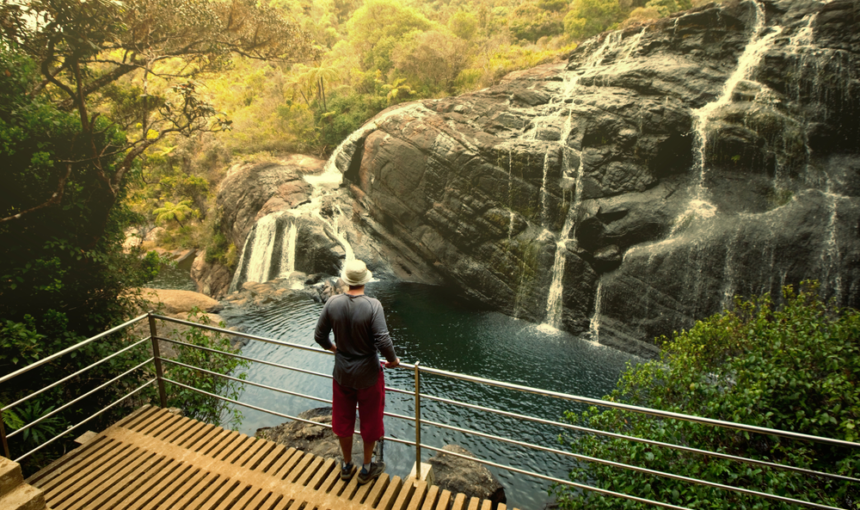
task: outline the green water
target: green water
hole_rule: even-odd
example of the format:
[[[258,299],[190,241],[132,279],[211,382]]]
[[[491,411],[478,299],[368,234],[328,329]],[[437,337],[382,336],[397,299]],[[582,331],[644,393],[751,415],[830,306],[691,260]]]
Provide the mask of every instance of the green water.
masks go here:
[[[485,310],[439,287],[402,283],[375,282],[368,285],[367,293],[381,300],[386,311],[386,319],[400,360],[456,372],[589,397],[601,397],[612,390],[626,363],[639,359],[564,333],[549,335],[538,331],[534,324]],[[422,393],[553,420],[575,406],[564,401],[428,375],[422,378]],[[565,479],[572,459],[473,437],[426,425],[422,427],[422,442],[438,447],[451,443],[461,444],[481,458]],[[555,448],[561,428],[530,423],[424,400],[421,414],[426,419]],[[314,345],[312,333],[322,305],[304,297],[295,297],[276,306],[229,319],[231,324],[242,324],[246,332],[305,345]],[[256,364],[249,369],[248,380],[330,399],[331,380]],[[331,374],[334,357],[252,341],[243,349],[244,355]],[[506,489],[509,508],[540,509],[548,502],[547,482],[497,469],[491,469]],[[292,415],[322,404],[249,386],[241,397],[241,401]],[[390,474],[406,477],[414,461],[413,448],[388,441],[385,446],[385,459]],[[281,424],[282,418],[245,408],[241,431],[253,435],[257,428]],[[414,417],[412,397],[389,392],[386,411]],[[414,383],[412,370],[386,370],[387,386],[413,391]],[[386,435],[414,440],[413,423],[386,417]],[[424,462],[433,452],[425,451]]]

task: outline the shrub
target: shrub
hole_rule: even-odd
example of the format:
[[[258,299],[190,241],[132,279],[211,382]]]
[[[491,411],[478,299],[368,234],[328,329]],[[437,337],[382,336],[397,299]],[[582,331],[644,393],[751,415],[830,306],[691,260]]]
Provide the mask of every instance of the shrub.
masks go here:
[[[697,323],[691,330],[676,334],[666,343],[660,360],[629,367],[608,400],[676,412],[832,438],[856,441],[860,406],[860,312],[837,308],[820,300],[818,283],[804,281],[798,294],[789,285],[783,289],[784,305],[775,306],[768,295],[743,301],[736,297],[735,308]],[[622,411],[591,408],[580,414],[566,412],[566,421],[593,428],[810,469],[852,476],[857,476],[858,450],[741,432],[675,420],[661,419]],[[857,487],[823,478],[711,458],[619,439],[606,439],[590,435],[563,439],[577,453],[721,483],[853,509]],[[591,463],[584,463],[572,468],[570,480],[690,508],[789,508],[782,503]],[[638,508],[644,505],[592,493],[577,494],[565,487],[554,488],[561,508]]]

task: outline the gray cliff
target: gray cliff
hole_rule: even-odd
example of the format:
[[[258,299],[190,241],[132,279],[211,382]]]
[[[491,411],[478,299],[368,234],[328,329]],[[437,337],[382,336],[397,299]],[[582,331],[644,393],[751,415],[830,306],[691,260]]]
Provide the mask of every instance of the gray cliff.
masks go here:
[[[652,353],[654,336],[670,334],[728,306],[733,294],[778,293],[780,286],[812,277],[821,280],[824,294],[845,306],[857,307],[860,294],[860,139],[860,91],[856,66],[860,44],[860,2],[844,0],[820,1],[785,0],[711,5],[644,26],[603,34],[582,44],[567,60],[511,75],[500,85],[460,97],[401,104],[380,114],[346,141],[332,156],[353,201],[348,206],[354,229],[371,238],[394,274],[417,281],[445,282],[511,315],[576,333],[591,331],[599,340],[634,352]]]

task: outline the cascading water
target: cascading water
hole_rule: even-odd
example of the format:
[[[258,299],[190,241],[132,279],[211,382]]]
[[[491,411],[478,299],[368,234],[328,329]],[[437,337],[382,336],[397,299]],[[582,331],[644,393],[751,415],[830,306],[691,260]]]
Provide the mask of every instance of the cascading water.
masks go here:
[[[563,281],[566,262],[567,242],[572,232],[575,232],[578,212],[581,206],[584,174],[584,161],[581,151],[576,151],[567,147],[567,140],[572,130],[572,121],[573,109],[569,108],[558,144],[563,152],[562,172],[570,167],[568,160],[568,151],[573,151],[578,157],[579,164],[577,169],[574,196],[567,212],[563,226],[557,241],[553,265],[551,270],[552,278],[547,297],[546,313],[544,321],[539,327],[542,332],[557,332],[562,326],[563,297],[564,289]],[[570,71],[565,77],[566,85],[564,89],[565,99],[561,104],[567,104],[566,99],[571,98],[576,94],[582,77],[593,72],[604,60],[609,52],[618,51],[622,56],[616,60],[610,70],[614,72],[621,70],[624,64],[634,53],[642,37],[644,30],[622,45],[623,35],[621,31],[612,32],[606,36],[600,48],[588,58],[585,64],[574,74]],[[607,83],[605,78],[603,84]]]
[[[233,277],[230,287],[230,292],[237,290],[240,283],[249,282],[265,282],[271,280],[272,261],[277,244],[279,218],[284,214],[279,212],[266,215],[258,221],[247,237],[237,269]]]

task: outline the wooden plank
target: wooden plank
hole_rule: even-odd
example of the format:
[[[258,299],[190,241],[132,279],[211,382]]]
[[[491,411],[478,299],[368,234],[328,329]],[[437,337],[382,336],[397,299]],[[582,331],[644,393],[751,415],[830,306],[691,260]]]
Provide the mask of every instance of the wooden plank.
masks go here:
[[[101,491],[93,491],[96,499],[90,499],[88,502],[90,508],[101,508],[110,500],[133,485],[145,475],[152,467],[165,460],[163,456],[160,456],[152,452],[147,452],[148,456],[144,462],[136,466],[130,466],[119,472],[116,481],[110,482],[108,486]]]
[[[240,465],[253,470],[270,452],[274,450],[277,445],[271,441],[257,440],[262,446],[257,450],[255,454]]]
[[[110,502],[110,506],[106,506],[106,508],[117,508],[125,510],[135,503],[146,497],[157,484],[163,479],[174,475],[175,472],[182,467],[181,464],[170,458],[166,458],[164,463],[159,464],[158,469],[153,469],[150,471],[151,475],[138,484],[130,491],[124,491],[121,495]],[[140,503],[145,503],[145,500]]]
[[[119,471],[113,472],[107,472],[105,478],[99,482],[97,481],[88,485],[85,490],[79,491],[77,502],[66,506],[71,510],[75,510],[83,508],[93,508],[92,502],[107,492],[115,491],[117,486],[123,482],[128,477],[130,473],[142,466],[155,457],[154,453],[143,450],[139,450],[135,455],[129,458],[124,466]]]
[[[181,430],[192,422],[186,418],[182,417],[178,415],[174,415],[175,419],[168,425],[162,428],[155,433],[151,434],[154,437],[156,437],[169,442],[169,439],[176,431]]]
[[[327,476],[323,480],[321,484],[316,489],[322,494],[329,494],[337,482],[340,481],[340,462],[336,462],[336,466],[334,470]]]
[[[379,510],[391,510],[394,502],[401,489],[402,481],[399,476],[394,476],[391,481],[385,493],[380,500],[378,505],[375,507]]]
[[[189,468],[177,476],[168,478],[164,480],[163,484],[155,488],[155,497],[148,502],[143,508],[143,510],[154,510],[162,506],[162,503],[172,495],[178,493],[182,487],[196,475],[202,471],[193,465],[189,465]]]
[[[492,510],[492,501],[487,499],[484,500],[480,510]]]
[[[156,412],[158,408],[147,404],[140,407],[128,416],[116,422],[113,426],[119,427],[132,428],[137,424],[141,422]]]
[[[232,509],[239,510],[244,508],[255,498],[259,495],[263,495],[271,493],[268,491],[264,491],[252,485],[250,489],[244,493],[244,495],[233,505],[228,508]]]
[[[358,476],[356,475],[347,483],[340,494],[341,498],[349,500],[352,500],[355,493],[356,493],[359,486],[358,483]]]
[[[192,503],[199,501],[206,501],[210,495],[214,493],[221,488],[224,484],[228,482],[229,478],[213,473],[208,473],[201,481],[187,492],[185,496],[176,503],[175,508],[182,509],[189,508],[197,508]]]
[[[258,454],[264,454],[263,450],[268,450],[271,446],[270,442],[259,440],[253,437],[249,437],[250,441],[247,446],[240,455],[238,451],[233,457],[227,459],[227,461],[238,466],[243,466]]]
[[[291,458],[297,454],[297,450],[291,447],[279,457],[268,467],[258,470],[276,477],[276,473],[283,468],[283,467]]]
[[[284,480],[287,476],[301,460],[305,456],[304,452],[296,450],[289,460],[283,464],[273,476],[278,479]]]
[[[390,478],[387,473],[383,473],[373,484],[373,486],[369,494],[365,499],[364,503],[368,506],[375,508],[384,494],[390,482]]]
[[[422,505],[420,510],[433,510],[436,502],[439,496],[439,487],[434,485],[430,487]]]
[[[476,497],[472,497],[469,501],[468,506],[468,510],[479,510],[479,508],[481,501],[480,499]]]
[[[289,497],[283,497],[271,510],[285,510],[288,508],[298,508],[298,506],[293,507],[291,504],[295,501]]]
[[[204,435],[197,438],[193,444],[190,443],[182,446],[188,449],[197,452],[203,452],[215,446],[220,440],[219,438],[226,437],[231,432],[219,427],[212,426],[211,430],[208,430]]]
[[[256,470],[266,473],[271,466],[272,466],[285,454],[289,451],[284,445],[275,444],[275,447],[264,457],[256,464],[249,465],[249,469]]]
[[[106,450],[103,455],[93,459],[91,463],[87,465],[87,469],[78,470],[61,483],[44,492],[49,505],[55,509],[59,509],[63,507],[63,502],[68,496],[71,493],[86,485],[89,481],[96,478],[125,458],[132,449],[131,445],[127,444],[123,444],[120,448]]]
[[[322,457],[313,456],[313,460],[310,464],[305,470],[295,481],[299,485],[304,486],[308,485],[309,481],[316,475],[317,471],[321,468],[325,461]]]
[[[415,489],[414,494],[409,503],[407,510],[420,510],[428,493],[428,484],[424,481],[420,481],[415,484]]]
[[[89,459],[96,455],[105,448],[109,448],[112,441],[103,436],[99,436],[87,445],[72,451],[72,453],[65,456],[49,466],[51,470],[44,470],[37,473],[25,482],[27,482],[45,491],[49,490],[55,484],[69,476],[73,475],[79,467],[87,464]],[[68,463],[60,463],[61,459],[68,457]]]
[[[307,467],[315,458],[315,456],[309,454],[305,454],[302,458],[286,475],[287,476],[283,479],[288,482],[293,483],[298,479]]]
[[[198,440],[214,430],[220,429],[219,427],[215,427],[204,422],[200,422],[201,426],[197,428],[191,433],[177,440],[176,444],[190,449]]]
[[[397,498],[394,503],[392,508],[395,510],[405,510],[406,507],[414,492],[415,488],[415,484],[411,481],[407,480],[403,484]]]
[[[162,508],[169,509],[182,508],[177,506],[177,502],[193,492],[198,486],[202,482],[211,474],[203,470],[198,470],[194,475],[187,479],[187,481],[171,494],[161,505]]]
[[[151,504],[154,500],[159,501],[163,498],[162,494],[166,493],[168,489],[172,486],[175,480],[182,478],[190,471],[197,470],[192,465],[185,463],[177,463],[178,466],[168,474],[157,473],[155,477],[154,484],[138,496],[127,502],[126,510],[141,510],[145,508],[152,508]]]
[[[452,493],[448,490],[443,490],[439,496],[437,503],[435,507],[436,510],[448,510],[450,504]]]
[[[246,485],[235,479],[229,479],[222,487],[209,498],[204,501],[202,505],[198,507],[198,510],[212,510],[236,490],[240,490],[248,485]]]
[[[171,469],[171,460],[161,455],[157,455],[131,474],[124,487],[120,486],[99,498],[94,505],[98,504],[97,508],[113,508],[117,506],[120,508],[124,508],[126,500],[130,499],[140,488],[153,478],[154,474],[166,469]]]
[[[154,436],[159,431],[166,427],[167,427],[174,423],[178,418],[178,416],[160,409],[154,416],[152,420],[143,425],[138,431],[145,434]]]
[[[241,483],[238,487],[228,494],[214,510],[228,510],[241,508],[238,503],[244,496],[250,492],[255,492],[260,489],[253,488],[255,487],[246,483]]]
[[[258,492],[255,498],[250,501],[247,506],[247,510],[263,510],[274,505],[277,495],[270,491],[263,489]]]
[[[450,510],[464,510],[466,502],[466,496],[462,493],[458,493],[455,497],[452,505]]]
[[[188,420],[188,424],[171,437],[166,438],[170,442],[178,444],[183,440],[192,435],[204,425],[204,423],[196,420]]]
[[[230,453],[244,441],[244,436],[235,431],[229,431],[226,435],[218,436],[213,442],[214,444],[204,448],[205,454],[219,460]]]

